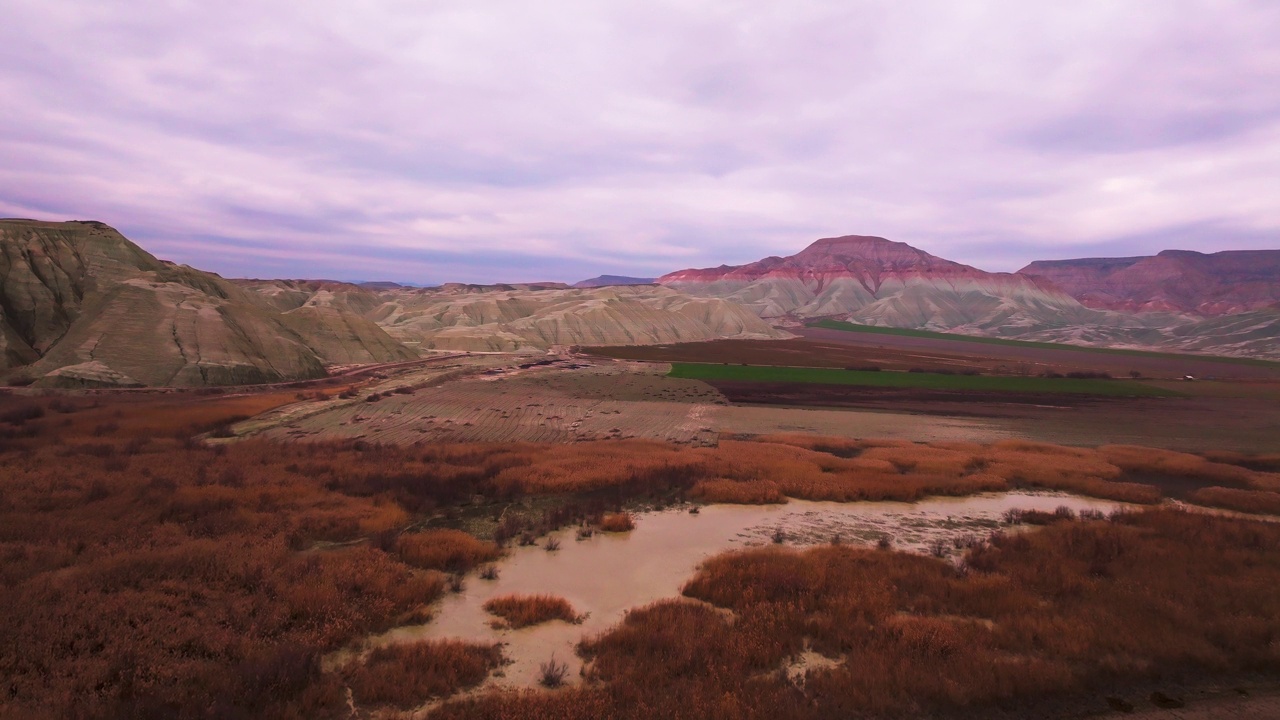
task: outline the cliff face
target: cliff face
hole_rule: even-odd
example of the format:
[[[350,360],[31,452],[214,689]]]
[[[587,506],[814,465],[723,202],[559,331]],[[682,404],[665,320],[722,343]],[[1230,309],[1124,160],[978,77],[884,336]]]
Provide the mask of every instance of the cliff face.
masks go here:
[[[375,361],[412,356],[372,323],[351,322],[339,312],[336,318],[290,317],[263,298],[215,275],[160,261],[102,223],[0,220],[0,336],[4,344],[1,371],[27,365],[21,372],[37,379],[38,384],[67,386],[166,385],[184,386],[266,382],[324,376],[324,364],[345,361],[353,354]]]
[[[1018,272],[1022,275],[1046,280],[1058,285],[1088,307],[1129,312],[1169,312],[1188,313],[1204,317],[1217,317],[1267,309],[1280,303],[1280,250],[1229,251],[1207,254],[1192,251],[1168,250],[1151,257],[1089,259],[1033,262]]]
[[[868,235],[821,239],[793,256],[767,258],[748,265],[678,271],[659,278],[658,283],[687,292],[730,299],[748,306],[764,318],[791,315],[802,317],[841,316],[867,324],[938,329],[1012,327],[1087,320],[1090,312],[1056,286],[1029,277],[1005,273],[990,273],[937,257],[906,244]]]

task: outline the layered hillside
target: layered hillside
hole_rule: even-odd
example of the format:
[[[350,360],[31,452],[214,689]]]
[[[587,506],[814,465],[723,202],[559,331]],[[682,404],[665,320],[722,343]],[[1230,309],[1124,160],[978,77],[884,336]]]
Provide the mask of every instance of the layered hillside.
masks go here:
[[[174,385],[181,386],[256,383],[324,376],[324,366],[358,357],[365,361],[383,361],[412,356],[372,323],[362,323],[341,312],[283,312],[261,296],[213,274],[160,261],[104,224],[93,222],[48,222],[0,219],[0,334],[4,343],[2,371],[35,379],[41,385],[88,386]]]
[[[987,272],[937,257],[906,244],[868,235],[820,239],[799,253],[786,257],[770,257],[747,265],[680,271],[658,278],[660,284],[693,294],[724,298],[744,304],[763,318],[840,316],[864,324],[945,330],[966,328],[981,331],[1026,331],[1048,326],[1093,321],[1099,314],[1084,307],[1053,284],[1014,274]]]
[[[330,281],[281,280],[239,280],[235,282],[280,312],[279,321],[297,334],[329,364],[358,364],[407,360],[418,357],[418,353],[391,337],[369,317],[381,307],[383,301],[379,294],[356,285]]]
[[[504,290],[476,293],[464,288],[439,288],[382,292],[384,304],[373,316],[380,326],[401,342],[426,350],[507,351],[548,348],[552,346],[652,344],[730,338],[777,338],[789,335],[774,328],[742,306],[719,299],[693,297],[665,288],[645,286],[586,289]]]
[[[1217,317],[1280,307],[1280,250],[1228,251],[1207,254],[1191,251],[1167,250],[1151,257],[1101,258],[1034,262],[1019,271],[1020,275],[1051,281],[1088,307],[1137,313],[1156,312],[1188,313],[1204,317]]]
[[[821,239],[793,256],[767,258],[747,265],[678,271],[657,279],[660,284],[694,295],[723,298],[745,305],[762,317],[782,323],[817,317],[834,317],[862,324],[1113,347],[1181,350],[1266,358],[1280,357],[1280,251],[1224,252],[1211,255],[1171,250],[1154,257],[1035,262],[1018,273],[992,273],[940,258],[900,242],[865,235]]]

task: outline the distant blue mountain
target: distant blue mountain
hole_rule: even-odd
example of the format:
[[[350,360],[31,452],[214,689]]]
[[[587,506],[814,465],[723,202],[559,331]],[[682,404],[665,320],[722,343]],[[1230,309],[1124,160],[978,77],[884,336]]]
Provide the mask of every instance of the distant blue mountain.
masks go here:
[[[634,285],[653,284],[656,278],[641,278],[624,276],[608,275],[602,275],[597,277],[581,281],[572,286],[576,288],[589,288],[616,285]]]

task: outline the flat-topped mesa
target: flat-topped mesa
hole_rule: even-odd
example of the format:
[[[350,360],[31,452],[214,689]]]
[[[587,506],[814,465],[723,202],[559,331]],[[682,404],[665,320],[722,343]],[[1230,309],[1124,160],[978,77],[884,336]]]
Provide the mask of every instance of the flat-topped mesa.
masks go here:
[[[1152,257],[1094,258],[1033,262],[1021,270],[1019,274],[1051,281],[1088,307],[1128,312],[1174,312],[1213,317],[1274,308],[1280,301],[1280,250],[1223,251],[1209,254],[1182,250],[1165,250]]]

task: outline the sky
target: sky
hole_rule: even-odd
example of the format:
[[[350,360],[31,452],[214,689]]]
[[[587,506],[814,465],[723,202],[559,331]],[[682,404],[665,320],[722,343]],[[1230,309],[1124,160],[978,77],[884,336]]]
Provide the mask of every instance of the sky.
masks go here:
[[[1269,0],[1044,2],[787,0],[612,1],[278,0],[0,0],[0,217],[103,220],[159,257],[232,276],[388,280],[410,283],[577,280],[603,273],[640,276],[795,253],[817,238],[851,234],[879,235],[991,271],[1012,271],[1035,259],[1152,254],[1168,247],[1205,251],[1280,248],[1280,3]]]

